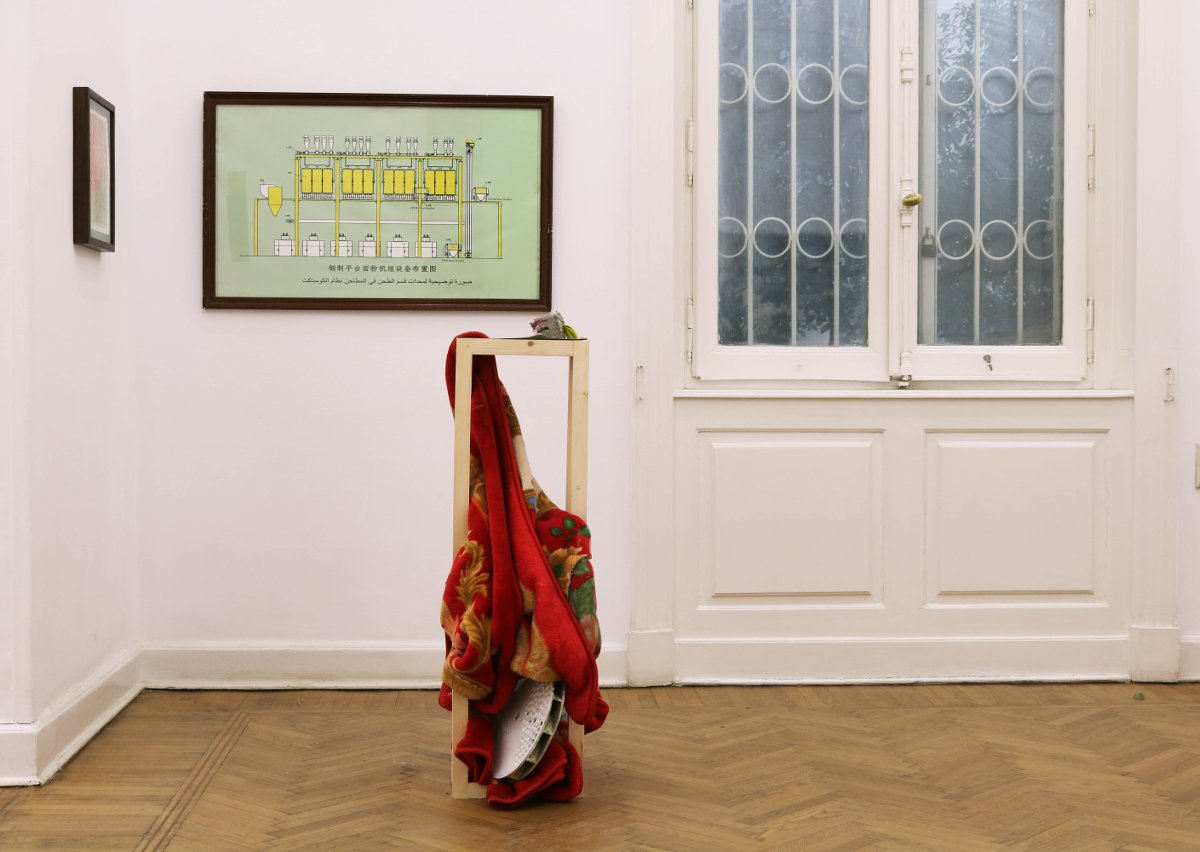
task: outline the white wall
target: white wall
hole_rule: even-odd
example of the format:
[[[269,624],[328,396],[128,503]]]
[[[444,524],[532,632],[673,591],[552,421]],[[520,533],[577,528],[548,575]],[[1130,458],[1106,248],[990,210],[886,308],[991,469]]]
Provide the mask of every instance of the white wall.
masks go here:
[[[532,94],[555,96],[554,305],[592,341],[590,524],[594,530],[601,619],[609,647],[624,645],[629,605],[632,372],[628,325],[628,1],[579,7],[551,0],[487,4],[465,0],[428,5],[371,3],[341,8],[309,0],[261,2],[218,0],[204,4],[138,3],[130,35],[138,134],[126,136],[134,163],[123,183],[125,198],[138,200],[127,216],[123,248],[136,263],[142,635],[147,642],[440,642],[438,606],[450,559],[451,419],[442,377],[443,356],[453,334],[475,328],[494,336],[525,336],[530,315],[498,313],[204,311],[201,302],[201,102],[203,90]],[[535,471],[547,486],[561,482],[565,387],[544,391],[539,380],[566,381],[560,368],[509,361],[500,365],[530,439]],[[344,18],[366,22],[361,38],[341,39],[334,24]],[[393,20],[395,39],[377,39],[379,21]],[[429,38],[412,37],[414,25],[428,28]]]
[[[1180,156],[1176,167],[1179,183],[1178,207],[1174,214],[1184,236],[1174,247],[1162,247],[1177,252],[1179,275],[1179,324],[1180,358],[1178,402],[1180,422],[1180,454],[1178,467],[1180,487],[1180,627],[1186,641],[1200,645],[1200,490],[1195,489],[1194,474],[1197,447],[1200,443],[1200,273],[1200,240],[1195,238],[1194,230],[1200,219],[1200,182],[1195,161],[1195,149],[1200,140],[1200,105],[1194,95],[1200,88],[1200,69],[1195,62],[1183,61],[1179,64]],[[1180,3],[1174,9],[1174,24],[1177,32],[1193,37],[1200,32],[1200,4]],[[1190,675],[1200,676],[1200,667]],[[1200,665],[1200,653],[1195,660]]]
[[[98,5],[78,0],[40,4],[31,1],[5,7],[12,42],[27,41],[32,34],[53,33],[53,38],[38,38],[36,49],[10,44],[25,70],[15,76],[24,93],[10,95],[4,133],[15,156],[8,169],[4,264],[9,348],[6,352],[8,416],[0,445],[6,453],[5,532],[7,540],[0,567],[12,616],[0,631],[0,643],[17,650],[5,685],[11,685],[0,720],[28,722],[135,639],[136,561],[132,312],[134,256],[121,242],[121,224],[135,195],[118,190],[117,254],[101,254],[71,244],[71,87],[88,84],[117,105],[117,177],[131,171],[127,143],[134,131],[120,105],[130,101],[124,3]]]
[[[437,605],[449,560],[450,416],[441,379],[444,350],[453,333],[475,327],[497,336],[526,334],[527,315],[494,313],[205,311],[200,308],[200,96],[205,89],[548,94],[555,95],[555,305],[593,341],[590,510],[606,646],[623,648],[631,604],[632,370],[629,340],[629,1],[590,6],[586,15],[553,0],[484,4],[467,0],[440,4],[431,16],[464,24],[475,52],[446,53],[432,40],[330,51],[312,21],[329,21],[330,8],[312,1],[205,4],[6,2],[3,69],[22,85],[5,87],[0,105],[14,120],[0,135],[0,173],[11,190],[0,197],[0,225],[10,238],[0,258],[0,553],[0,722],[28,720],[130,642],[391,643],[438,642]],[[69,88],[90,84],[118,106],[118,252],[102,256],[69,244]],[[1200,642],[1200,493],[1192,487],[1193,448],[1200,440],[1200,345],[1193,327],[1200,310],[1194,270],[1200,268],[1200,243],[1184,239],[1174,245],[1180,277],[1180,626]],[[562,371],[559,365],[512,360],[501,365],[530,439],[535,469],[552,491],[562,478]],[[1200,220],[1200,186],[1186,159],[1200,133],[1200,107],[1184,96],[1180,107],[1179,223]],[[1200,6],[1177,4],[1180,32],[1200,32]],[[1181,94],[1200,87],[1200,71],[1182,62]]]
[[[0,724],[28,716],[28,467],[27,446],[28,424],[28,302],[30,290],[28,253],[12,250],[16,242],[0,243],[0,338]],[[0,132],[0,183],[8,189],[0,195],[0,234],[24,236],[28,231],[26,179],[27,171],[27,121],[6,122],[6,132]],[[23,83],[29,72],[29,9],[23,3],[6,10],[5,25],[0,28],[0,68],[5,79],[18,84],[0,87],[0,114],[22,118],[28,114],[29,94]]]

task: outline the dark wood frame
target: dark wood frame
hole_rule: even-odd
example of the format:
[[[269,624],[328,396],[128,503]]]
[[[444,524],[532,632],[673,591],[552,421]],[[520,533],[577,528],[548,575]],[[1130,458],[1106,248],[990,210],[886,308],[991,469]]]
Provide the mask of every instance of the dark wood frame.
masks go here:
[[[546,311],[551,307],[551,261],[553,178],[553,96],[500,96],[254,92],[205,92],[203,106],[203,308],[387,310],[391,309]],[[217,112],[221,105],[306,106],[369,106],[522,109],[536,109],[541,113],[540,158],[538,292],[535,299],[465,299],[314,297],[263,297],[221,296],[216,293],[216,148]]]
[[[73,88],[72,110],[73,124],[73,243],[100,251],[115,251],[115,106],[89,88],[81,86]],[[109,112],[109,137],[108,141],[110,186],[109,199],[110,210],[109,215],[110,231],[107,237],[91,229],[90,206],[91,161],[90,154],[90,105],[94,102]]]

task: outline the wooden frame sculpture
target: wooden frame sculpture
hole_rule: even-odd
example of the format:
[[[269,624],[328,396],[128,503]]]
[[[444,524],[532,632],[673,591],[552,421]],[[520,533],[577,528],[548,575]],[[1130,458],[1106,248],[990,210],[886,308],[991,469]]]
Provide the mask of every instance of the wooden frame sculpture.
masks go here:
[[[587,516],[587,448],[589,344],[587,340],[499,339],[462,337],[457,340],[455,383],[453,525],[452,553],[457,551],[467,536],[467,517],[469,500],[470,425],[473,356],[478,355],[552,356],[569,358],[566,487],[565,510],[580,516]],[[467,731],[469,701],[455,693],[452,708],[451,753],[451,796],[456,799],[482,798],[486,796],[487,786],[469,782],[465,764],[453,756],[453,749]],[[569,740],[582,758],[584,729],[572,720],[568,729]]]

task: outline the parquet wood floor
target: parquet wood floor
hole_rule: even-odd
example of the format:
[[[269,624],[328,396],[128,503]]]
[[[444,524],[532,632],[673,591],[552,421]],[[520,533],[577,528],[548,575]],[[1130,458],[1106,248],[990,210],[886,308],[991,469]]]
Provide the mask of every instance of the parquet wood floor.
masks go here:
[[[585,797],[570,803],[494,812],[482,802],[448,798],[448,715],[437,708],[432,692],[348,691],[240,692],[146,691],[42,789],[0,788],[0,849],[205,850],[720,849],[1200,850],[1200,685],[1079,684],[653,688],[606,691],[613,711],[604,729],[587,738]]]

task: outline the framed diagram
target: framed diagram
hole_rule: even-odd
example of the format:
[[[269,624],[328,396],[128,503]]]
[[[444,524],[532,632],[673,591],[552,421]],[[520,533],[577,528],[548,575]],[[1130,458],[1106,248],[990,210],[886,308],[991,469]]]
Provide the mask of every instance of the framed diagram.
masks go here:
[[[549,310],[551,301],[552,97],[208,92],[204,94],[203,233],[203,306],[209,308]]]
[[[73,243],[101,251],[115,251],[115,106],[88,87],[74,87],[72,104],[73,120]]]

